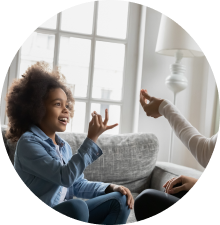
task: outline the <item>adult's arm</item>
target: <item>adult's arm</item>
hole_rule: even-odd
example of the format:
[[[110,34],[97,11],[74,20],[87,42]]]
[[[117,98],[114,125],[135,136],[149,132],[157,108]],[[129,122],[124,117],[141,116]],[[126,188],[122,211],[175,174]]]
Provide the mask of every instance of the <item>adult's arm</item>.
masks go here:
[[[213,135],[211,138],[208,138],[199,133],[197,129],[190,124],[180,112],[171,102],[167,100],[163,100],[159,107],[159,113],[162,115],[168,120],[176,135],[189,150],[200,164],[204,167],[206,167],[209,161],[214,150],[218,134]]]

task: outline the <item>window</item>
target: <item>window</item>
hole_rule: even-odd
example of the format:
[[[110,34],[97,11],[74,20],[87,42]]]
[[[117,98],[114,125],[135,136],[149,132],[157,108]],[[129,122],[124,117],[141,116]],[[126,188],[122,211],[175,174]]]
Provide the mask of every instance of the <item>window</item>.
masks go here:
[[[75,6],[56,15],[40,26],[24,43],[18,53],[18,61],[17,72],[19,79],[28,66],[43,60],[49,63],[51,68],[55,67],[56,65],[60,66],[62,72],[65,76],[74,94],[75,102],[75,114],[70,124],[68,124],[66,131],[83,132],[87,132],[89,122],[91,119],[91,112],[95,110],[102,115],[104,119],[106,107],[109,111],[109,125],[119,122],[119,126],[105,132],[115,134],[123,132],[123,123],[127,123],[131,121],[131,114],[127,112],[132,110],[132,101],[129,102],[124,100],[124,92],[127,90],[132,90],[133,87],[126,85],[126,80],[135,76],[126,64],[135,54],[134,50],[137,42],[138,36],[130,38],[128,34],[133,32],[139,21],[140,6],[134,3],[115,1],[107,1],[101,2],[95,1]],[[127,127],[124,132],[131,132]],[[135,69],[135,62],[133,67]],[[131,20],[137,23],[131,22]]]

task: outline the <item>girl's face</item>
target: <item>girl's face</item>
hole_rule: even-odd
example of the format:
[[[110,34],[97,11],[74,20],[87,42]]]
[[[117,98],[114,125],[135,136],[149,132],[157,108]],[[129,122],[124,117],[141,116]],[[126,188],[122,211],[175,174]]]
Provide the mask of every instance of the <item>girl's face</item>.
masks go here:
[[[40,123],[40,127],[44,132],[46,134],[49,136],[54,134],[56,132],[62,132],[66,130],[67,122],[69,122],[69,113],[67,101],[67,97],[64,91],[60,88],[56,88],[49,91],[48,96],[44,103],[45,103],[46,113]]]

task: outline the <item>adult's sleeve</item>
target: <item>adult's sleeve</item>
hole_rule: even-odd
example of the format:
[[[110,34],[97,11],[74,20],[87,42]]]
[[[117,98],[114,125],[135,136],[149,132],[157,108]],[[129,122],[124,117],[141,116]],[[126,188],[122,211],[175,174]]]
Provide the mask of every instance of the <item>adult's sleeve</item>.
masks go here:
[[[197,129],[191,125],[179,111],[170,101],[166,100],[165,100],[160,104],[159,109],[159,113],[165,117],[168,121],[170,124],[176,135],[193,155],[200,164],[204,167],[206,167],[209,161],[214,150],[218,134],[213,135],[211,138],[208,138],[199,133]]]

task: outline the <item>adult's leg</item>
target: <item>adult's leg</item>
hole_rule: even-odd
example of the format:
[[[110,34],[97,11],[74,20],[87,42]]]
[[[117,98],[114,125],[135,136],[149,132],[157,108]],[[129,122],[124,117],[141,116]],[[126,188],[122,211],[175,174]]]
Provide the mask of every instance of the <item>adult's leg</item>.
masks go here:
[[[181,191],[175,194],[170,194],[173,196],[181,199],[189,192],[187,191]]]
[[[87,204],[86,205],[85,201],[78,199],[73,199],[60,203],[52,208],[59,212],[65,215],[74,219],[76,219],[84,222],[88,222],[89,216],[89,212]]]
[[[128,206],[126,202],[126,196],[118,192],[113,192],[108,194],[100,196],[97,197],[86,201],[87,206],[88,204],[89,212],[89,223],[101,224],[105,224],[109,225],[114,224],[126,224],[126,222],[130,212],[130,208]]]
[[[179,200],[180,199],[172,195],[165,193],[164,192],[152,189],[147,189],[140,193],[135,200],[134,206],[134,210],[137,221],[143,220],[150,217],[155,215],[163,211],[171,206]]]

